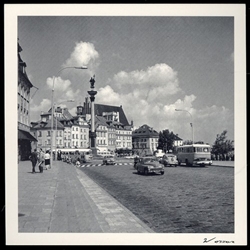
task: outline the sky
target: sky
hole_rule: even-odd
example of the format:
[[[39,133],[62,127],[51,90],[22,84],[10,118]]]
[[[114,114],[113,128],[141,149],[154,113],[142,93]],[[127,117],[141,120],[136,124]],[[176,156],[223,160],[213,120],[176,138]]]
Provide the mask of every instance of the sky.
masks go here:
[[[41,112],[47,112],[51,106],[51,96],[53,80],[55,76],[55,91],[54,101],[62,107],[68,107],[72,115],[76,115],[76,106],[83,104],[90,86],[89,79],[95,75],[97,93],[96,98],[96,103],[109,105],[122,106],[129,122],[133,121],[135,127],[146,124],[158,131],[168,129],[184,140],[192,140],[192,129],[189,123],[193,123],[194,135],[194,140],[213,144],[217,135],[224,130],[228,131],[228,139],[234,140],[234,17],[214,17],[140,16],[18,16],[18,33],[19,43],[23,50],[20,55],[27,65],[26,71],[30,80],[36,88],[31,89],[31,100],[30,111],[31,121],[39,121]],[[88,66],[86,70],[68,69],[59,72],[63,67]],[[75,99],[75,103],[66,103],[70,99]],[[186,111],[174,111],[179,108]]]

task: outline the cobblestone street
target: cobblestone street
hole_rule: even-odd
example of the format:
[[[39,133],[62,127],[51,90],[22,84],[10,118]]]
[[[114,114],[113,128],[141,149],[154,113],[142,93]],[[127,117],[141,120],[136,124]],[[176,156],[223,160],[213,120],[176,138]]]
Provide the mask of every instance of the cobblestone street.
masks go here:
[[[80,168],[84,172],[107,191],[145,223],[156,232],[161,233],[234,233],[234,168],[219,167],[213,166],[204,168],[180,166],[176,168],[165,168],[165,173],[163,176],[159,175],[154,175],[146,176],[137,174],[132,165],[119,165],[112,166],[91,166]]]

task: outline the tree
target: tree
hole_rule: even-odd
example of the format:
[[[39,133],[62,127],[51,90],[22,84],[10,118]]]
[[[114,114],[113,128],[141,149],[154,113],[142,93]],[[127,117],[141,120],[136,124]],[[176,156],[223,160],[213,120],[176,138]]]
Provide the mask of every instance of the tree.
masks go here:
[[[228,140],[227,137],[227,130],[224,130],[221,134],[217,134],[216,140],[215,141],[213,145],[212,152],[213,154],[218,155],[223,155],[227,154],[233,150],[233,140]]]
[[[159,136],[158,145],[158,149],[162,149],[164,152],[168,152],[169,150],[173,150],[174,148],[174,140],[175,136],[173,132],[172,131],[170,132],[167,128],[166,130],[160,131]]]

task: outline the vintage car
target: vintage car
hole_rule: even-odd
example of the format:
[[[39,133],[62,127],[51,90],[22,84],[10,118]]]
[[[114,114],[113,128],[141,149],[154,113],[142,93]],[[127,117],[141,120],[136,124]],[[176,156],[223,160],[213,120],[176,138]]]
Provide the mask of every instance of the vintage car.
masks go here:
[[[139,158],[134,167],[137,170],[138,174],[142,173],[146,175],[147,175],[150,173],[160,173],[162,176],[164,173],[164,167],[163,165],[159,163],[158,159],[155,157],[142,157],[140,158]]]
[[[105,156],[104,155],[103,161],[103,165],[114,165],[116,163],[114,157],[115,156],[109,155]]]
[[[178,165],[178,161],[176,155],[172,154],[165,154],[159,162],[165,166],[165,167],[168,166],[172,166],[176,167]]]

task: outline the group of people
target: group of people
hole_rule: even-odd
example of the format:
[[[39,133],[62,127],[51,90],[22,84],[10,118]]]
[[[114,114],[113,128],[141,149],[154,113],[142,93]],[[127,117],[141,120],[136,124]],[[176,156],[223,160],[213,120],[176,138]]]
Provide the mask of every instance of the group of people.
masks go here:
[[[40,173],[43,173],[43,169],[45,169],[47,170],[51,168],[50,163],[50,154],[49,150],[46,150],[45,154],[42,149],[41,147],[40,150],[34,149],[34,150],[31,154],[29,158],[31,160],[32,166],[32,173],[36,173],[36,167],[38,167]]]

